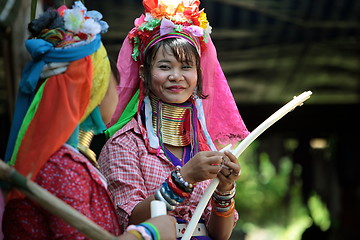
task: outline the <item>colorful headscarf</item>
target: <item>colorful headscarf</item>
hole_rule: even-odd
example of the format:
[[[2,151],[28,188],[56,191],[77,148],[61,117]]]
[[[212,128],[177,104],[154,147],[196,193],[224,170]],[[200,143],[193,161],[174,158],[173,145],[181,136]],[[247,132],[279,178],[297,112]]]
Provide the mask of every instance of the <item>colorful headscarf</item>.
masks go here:
[[[199,10],[200,1],[194,0],[144,0],[143,3],[145,9],[145,13],[135,20],[135,26],[129,33],[122,45],[118,58],[118,67],[121,77],[121,81],[118,87],[119,103],[111,123],[112,127],[107,130],[107,135],[111,136],[131,118],[127,114],[136,112],[128,106],[137,107],[143,103],[136,102],[136,95],[134,95],[141,86],[141,82],[139,76],[139,68],[144,54],[153,42],[169,37],[182,38],[185,36],[189,43],[195,46],[200,52],[203,83],[203,94],[209,96],[198,104],[202,109],[198,109],[206,123],[202,130],[207,130],[213,142],[223,144],[233,143],[241,140],[246,137],[249,133],[240,115],[224,74],[218,61],[215,47],[210,37],[211,29],[203,10]]]
[[[33,59],[25,68],[21,79],[13,123],[7,148],[7,153],[9,164],[14,166],[20,173],[26,176],[30,174],[33,180],[45,162],[66,142],[77,144],[77,132],[79,128],[90,129],[98,133],[103,131],[106,127],[101,118],[98,106],[106,94],[110,78],[110,65],[106,51],[101,42],[100,34],[101,28],[99,22],[93,21],[87,25],[87,29],[95,28],[99,29],[90,33],[85,30],[74,31],[65,30],[68,22],[64,16],[77,13],[76,18],[70,18],[77,22],[85,23],[89,18],[86,9],[80,2],[76,2],[72,10],[62,7],[58,9],[59,15],[65,19],[65,28],[50,29],[41,35],[44,38],[30,39],[26,41],[26,46]],[[39,79],[42,68],[47,62],[71,62],[65,72],[51,77],[40,83]],[[19,193],[13,193],[9,198],[20,197]],[[63,40],[59,40],[56,36],[63,35]],[[81,29],[81,24],[77,27]]]

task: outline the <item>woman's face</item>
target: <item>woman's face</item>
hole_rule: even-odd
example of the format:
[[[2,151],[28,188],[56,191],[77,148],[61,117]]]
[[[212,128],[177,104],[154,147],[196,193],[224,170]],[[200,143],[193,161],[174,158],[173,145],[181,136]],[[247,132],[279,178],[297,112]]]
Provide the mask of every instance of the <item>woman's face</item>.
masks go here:
[[[164,102],[169,103],[182,103],[186,101],[190,98],[194,91],[197,85],[197,70],[195,62],[195,57],[192,62],[187,63],[183,62],[179,62],[173,55],[171,50],[165,48],[165,49],[161,46],[158,50],[152,63],[151,70],[151,79],[150,88],[151,92],[159,98]]]

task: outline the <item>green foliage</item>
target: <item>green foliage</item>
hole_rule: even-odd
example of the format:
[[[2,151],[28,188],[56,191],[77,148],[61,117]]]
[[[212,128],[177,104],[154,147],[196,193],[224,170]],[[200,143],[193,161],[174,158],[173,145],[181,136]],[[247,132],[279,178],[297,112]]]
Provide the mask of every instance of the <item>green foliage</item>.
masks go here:
[[[256,236],[251,237],[254,233],[266,235],[265,239],[300,239],[303,231],[312,224],[312,220],[309,216],[307,208],[302,202],[301,189],[301,180],[298,178],[301,172],[301,167],[293,164],[292,160],[288,157],[281,158],[278,162],[278,167],[273,164],[267,153],[258,151],[259,146],[259,142],[254,142],[242,155],[239,159],[242,169],[241,177],[237,183],[236,207],[240,216],[238,223],[235,230],[248,234],[247,239],[255,239],[260,237]],[[296,147],[296,143],[292,141],[286,142],[286,148],[292,150]]]
[[[328,210],[321,200],[319,196],[315,193],[309,198],[308,202],[308,206],[310,211],[310,215],[311,215],[313,219],[315,224],[320,227],[321,230],[325,231],[329,229],[330,227],[330,214]]]

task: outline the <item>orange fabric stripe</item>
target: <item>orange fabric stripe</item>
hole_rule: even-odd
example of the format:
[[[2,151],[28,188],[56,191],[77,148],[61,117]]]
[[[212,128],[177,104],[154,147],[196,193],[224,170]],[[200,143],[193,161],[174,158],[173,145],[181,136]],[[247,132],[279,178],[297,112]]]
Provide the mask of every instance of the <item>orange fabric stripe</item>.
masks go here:
[[[48,79],[45,86],[43,95],[38,108],[26,132],[19,150],[15,166],[18,172],[25,176],[31,174],[31,179],[33,180],[44,164],[69,138],[80,121],[89,103],[93,75],[92,60],[91,55],[70,63],[66,72],[52,77]]]

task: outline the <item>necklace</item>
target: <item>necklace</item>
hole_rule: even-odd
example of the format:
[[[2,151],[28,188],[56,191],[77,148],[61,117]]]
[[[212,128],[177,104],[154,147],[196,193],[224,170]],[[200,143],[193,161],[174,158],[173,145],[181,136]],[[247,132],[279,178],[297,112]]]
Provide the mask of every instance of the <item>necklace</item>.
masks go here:
[[[177,104],[171,104],[165,103],[155,96],[152,95],[150,98],[153,112],[152,122],[154,127],[161,142],[174,146],[181,146],[181,147],[189,145],[191,142],[191,133],[190,129],[192,109],[191,107],[191,103]]]
[[[80,129],[79,132],[79,140],[77,148],[84,156],[88,158],[93,165],[97,168],[99,168],[99,166],[96,159],[96,154],[89,148],[90,146],[90,144],[94,135],[93,131],[88,131],[86,132]]]

